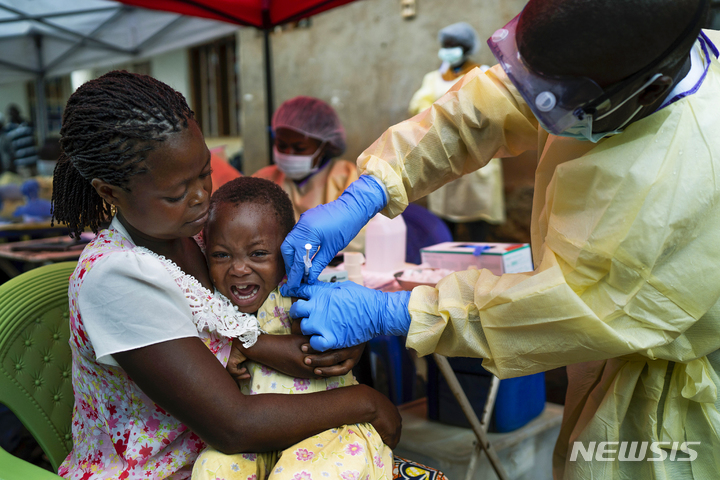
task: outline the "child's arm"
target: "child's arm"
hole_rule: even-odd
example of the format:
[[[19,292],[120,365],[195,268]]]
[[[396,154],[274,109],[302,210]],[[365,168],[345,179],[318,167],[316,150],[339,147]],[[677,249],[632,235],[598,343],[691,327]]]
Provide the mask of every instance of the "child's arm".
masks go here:
[[[349,372],[359,361],[364,350],[365,344],[363,344],[339,350],[332,350],[325,352],[318,352],[311,349],[309,342],[301,346],[302,352],[306,354],[303,359],[304,364],[311,367],[314,374],[319,377],[342,376]],[[303,335],[301,328],[301,320],[290,318],[292,323],[291,326],[291,331],[293,335]],[[293,304],[297,301],[297,297],[292,297]]]
[[[364,344],[357,346],[339,350],[334,350],[322,353],[311,350],[309,344],[309,337],[303,335],[300,326],[300,321],[291,319],[291,335],[261,335],[255,345],[248,349],[244,349],[238,341],[237,346],[239,353],[254,361],[265,365],[290,376],[300,378],[313,378],[345,375],[358,363],[364,348]],[[298,299],[292,297],[293,303]]]
[[[291,319],[291,333],[294,335],[303,335],[301,328],[301,323],[299,320]]]

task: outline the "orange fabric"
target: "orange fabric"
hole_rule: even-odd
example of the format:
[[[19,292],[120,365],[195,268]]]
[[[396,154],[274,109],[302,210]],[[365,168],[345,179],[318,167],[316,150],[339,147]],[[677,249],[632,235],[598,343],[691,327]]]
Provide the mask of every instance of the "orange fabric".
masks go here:
[[[213,189],[213,193],[221,186],[229,181],[242,176],[242,174],[232,166],[218,154],[211,152],[211,162],[212,174],[211,174]]]
[[[356,165],[349,161],[341,159],[333,159],[323,168],[314,175],[305,183],[299,187],[290,179],[286,178],[285,174],[275,165],[270,165],[256,172],[253,176],[269,180],[281,186],[288,194],[293,204],[296,221],[306,211],[319,205],[328,203],[337,199],[350,184],[359,178]],[[365,241],[364,228],[345,250],[364,252]]]
[[[340,159],[335,159],[310,178],[306,183],[299,187],[290,179],[286,178],[285,174],[275,165],[266,166],[251,176],[270,180],[281,186],[291,198],[297,220],[302,213],[321,204],[326,204],[338,198],[341,194],[353,181],[358,179],[357,169],[354,163]]]
[[[473,62],[466,61],[460,70],[456,72],[451,68],[450,68],[445,72],[442,75],[443,80],[449,82],[454,80],[464,75],[476,67],[481,66]]]

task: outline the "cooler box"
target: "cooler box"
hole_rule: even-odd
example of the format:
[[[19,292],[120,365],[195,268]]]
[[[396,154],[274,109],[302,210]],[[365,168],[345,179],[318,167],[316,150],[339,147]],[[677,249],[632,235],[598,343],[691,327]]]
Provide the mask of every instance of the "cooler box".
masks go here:
[[[493,412],[490,421],[489,432],[504,433],[518,429],[542,413],[545,405],[545,393],[544,372],[532,375],[502,380],[500,382]],[[467,428],[471,427],[460,406],[432,357],[428,355],[428,418],[443,423]],[[457,357],[447,359],[455,372],[456,376],[477,416],[481,420],[491,383],[492,375],[481,366],[482,359]]]
[[[459,271],[465,270],[472,266],[480,269],[485,268],[496,274],[528,272],[533,270],[531,250],[528,244],[446,242],[421,249],[421,258],[423,263],[435,268],[441,268]]]

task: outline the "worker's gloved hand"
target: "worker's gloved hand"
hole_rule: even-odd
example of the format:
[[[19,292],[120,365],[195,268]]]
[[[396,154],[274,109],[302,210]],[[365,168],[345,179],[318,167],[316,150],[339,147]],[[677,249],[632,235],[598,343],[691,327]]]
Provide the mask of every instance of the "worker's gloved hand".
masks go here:
[[[362,343],[381,335],[407,335],[411,320],[408,308],[410,292],[406,291],[387,293],[370,289],[352,282],[347,281],[339,283],[319,283],[315,285],[302,284],[297,290],[297,295],[308,300],[299,300],[290,308],[290,315],[295,318],[302,318],[301,327],[304,335],[311,335],[310,344],[313,349],[321,351],[348,347]]]
[[[283,242],[281,249],[288,278],[287,284],[280,290],[283,296],[298,296],[296,292],[303,278],[304,268],[305,244],[311,244],[310,256],[315,255],[306,283],[314,284],[318,276],[339,251],[346,247],[374,215],[384,208],[387,203],[386,193],[378,180],[368,175],[362,175],[359,179],[352,183],[337,200],[311,209],[302,214],[298,222]]]

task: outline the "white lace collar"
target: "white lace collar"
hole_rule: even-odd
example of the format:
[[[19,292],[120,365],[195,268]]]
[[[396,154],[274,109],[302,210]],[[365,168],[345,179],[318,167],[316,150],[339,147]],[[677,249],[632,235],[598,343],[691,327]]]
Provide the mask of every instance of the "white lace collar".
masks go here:
[[[199,333],[205,330],[217,333],[226,337],[241,339],[244,347],[248,348],[255,344],[261,331],[256,316],[241,312],[226,297],[216,290],[212,292],[201,284],[195,277],[184,272],[175,262],[144,247],[136,246],[127,231],[116,217],[111,221],[111,227],[134,244],[133,250],[136,254],[151,256],[161,261],[185,294],[189,302],[195,324]]]

